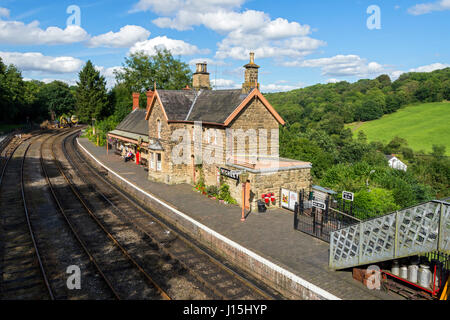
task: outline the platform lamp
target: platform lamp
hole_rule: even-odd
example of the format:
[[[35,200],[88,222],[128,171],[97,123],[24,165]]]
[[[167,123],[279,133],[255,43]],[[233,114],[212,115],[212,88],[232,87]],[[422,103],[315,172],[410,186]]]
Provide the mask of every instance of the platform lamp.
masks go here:
[[[239,178],[241,184],[242,182],[242,213],[241,222],[245,222],[246,221],[245,216],[245,204],[246,186],[249,177],[249,173],[248,172],[244,170],[240,175]]]

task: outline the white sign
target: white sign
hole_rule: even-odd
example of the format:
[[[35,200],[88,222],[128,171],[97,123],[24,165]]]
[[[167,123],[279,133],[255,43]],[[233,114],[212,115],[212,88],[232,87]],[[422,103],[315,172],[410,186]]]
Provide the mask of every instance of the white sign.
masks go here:
[[[312,206],[319,209],[325,210],[326,208],[326,204],[323,202],[316,201],[312,201]]]
[[[289,190],[283,189],[282,188],[281,195],[281,204],[283,208],[289,208],[289,198],[290,194]]]
[[[295,205],[298,201],[298,194],[296,192],[292,192],[291,190],[289,197],[289,209],[293,211],[295,210]]]
[[[343,191],[342,194],[342,199],[350,201],[352,201],[353,203],[354,199],[354,193],[349,192],[345,191]]]

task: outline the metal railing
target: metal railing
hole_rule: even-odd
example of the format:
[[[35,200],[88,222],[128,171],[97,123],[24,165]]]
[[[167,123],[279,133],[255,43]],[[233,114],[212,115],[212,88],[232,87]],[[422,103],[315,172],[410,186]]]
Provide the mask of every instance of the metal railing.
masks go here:
[[[432,201],[390,214],[369,220],[332,232],[330,238],[330,248],[329,265],[331,269],[341,269],[415,255],[425,254],[433,251],[450,252],[450,203],[443,201]]]

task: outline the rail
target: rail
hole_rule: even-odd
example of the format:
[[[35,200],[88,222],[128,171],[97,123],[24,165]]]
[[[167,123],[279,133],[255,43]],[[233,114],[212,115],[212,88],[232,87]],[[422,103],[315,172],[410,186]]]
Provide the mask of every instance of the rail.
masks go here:
[[[68,185],[72,192],[75,196],[80,202],[86,211],[90,216],[117,247],[121,250],[124,255],[140,272],[155,288],[160,294],[163,299],[167,300],[171,300],[170,296],[161,288],[158,284],[140,265],[129,253],[118,241],[106,228],[95,215],[81,195],[77,190],[73,182],[68,178],[63,169],[54,152],[54,145],[55,141],[54,140],[51,149],[52,156],[57,167],[62,176],[66,181]]]

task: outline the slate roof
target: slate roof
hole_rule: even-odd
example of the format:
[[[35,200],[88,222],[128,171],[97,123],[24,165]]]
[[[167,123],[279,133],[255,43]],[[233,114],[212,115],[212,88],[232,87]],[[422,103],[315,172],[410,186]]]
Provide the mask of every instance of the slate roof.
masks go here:
[[[140,135],[148,136],[149,128],[148,123],[145,119],[146,114],[146,110],[142,109],[136,109],[129,114],[115,129],[116,130],[122,131],[135,134]]]
[[[390,160],[396,157],[392,155],[386,155],[384,156],[388,159],[386,160]]]
[[[222,124],[245,99],[249,95],[243,94],[239,88],[238,90],[202,90],[197,92],[193,90],[158,90],[158,93],[167,115],[169,121],[199,121]]]

